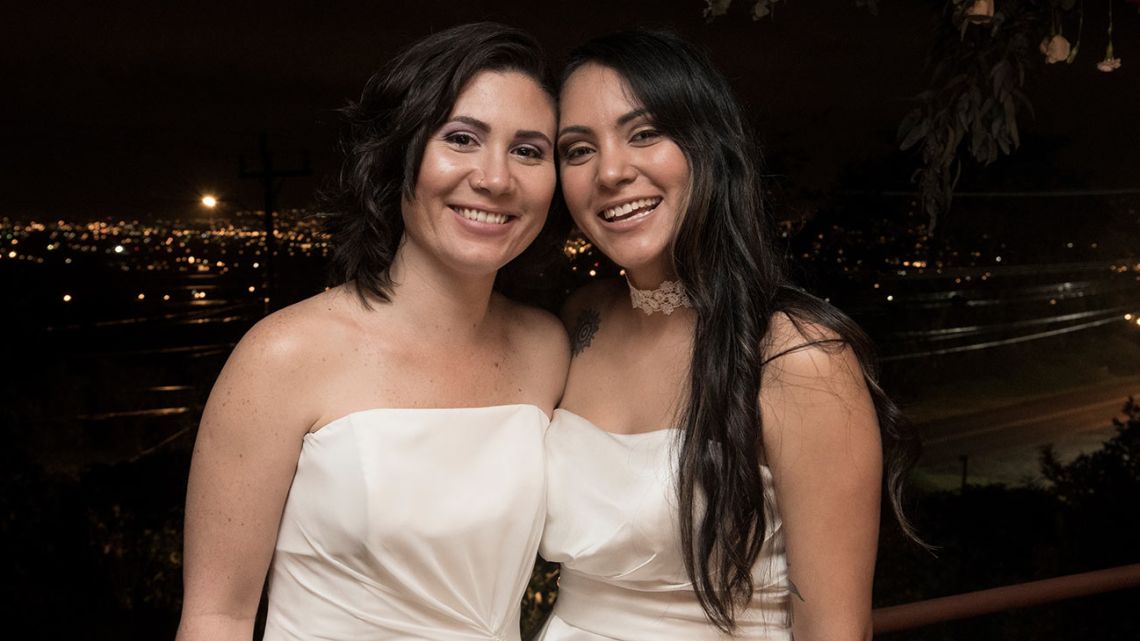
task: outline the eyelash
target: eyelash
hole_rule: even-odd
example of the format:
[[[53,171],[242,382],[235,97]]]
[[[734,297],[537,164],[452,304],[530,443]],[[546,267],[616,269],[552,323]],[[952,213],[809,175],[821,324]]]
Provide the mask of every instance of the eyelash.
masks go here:
[[[444,136],[444,140],[449,143],[455,144],[461,146],[469,146],[475,142],[476,138],[472,134],[465,132],[454,132]],[[459,139],[466,139],[466,141],[462,141]]]
[[[658,138],[662,135],[658,130],[650,128],[640,130],[633,134],[632,139],[635,142],[650,140]]]
[[[467,132],[456,132],[445,135],[443,138],[445,142],[462,147],[469,147],[479,142],[474,135]],[[532,145],[522,145],[512,149],[511,152],[525,159],[532,160],[540,160],[546,157],[542,149]],[[523,151],[527,153],[518,153]]]
[[[540,160],[544,158],[545,156],[544,152],[540,148],[528,145],[524,145],[515,149],[514,152],[526,151],[530,155],[522,155],[522,157],[529,159]]]

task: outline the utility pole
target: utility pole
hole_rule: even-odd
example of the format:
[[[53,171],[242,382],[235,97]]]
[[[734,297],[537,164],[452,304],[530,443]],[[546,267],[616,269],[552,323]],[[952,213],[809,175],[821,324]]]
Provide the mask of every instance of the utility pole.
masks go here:
[[[259,152],[261,167],[257,170],[247,170],[244,155],[240,159],[240,177],[258,179],[262,184],[264,196],[265,258],[265,313],[272,311],[277,301],[275,273],[275,229],[274,214],[276,207],[276,196],[283,178],[307,176],[311,175],[308,153],[302,151],[302,166],[298,168],[277,169],[273,165],[273,156],[269,149],[267,133],[262,132],[259,137]]]

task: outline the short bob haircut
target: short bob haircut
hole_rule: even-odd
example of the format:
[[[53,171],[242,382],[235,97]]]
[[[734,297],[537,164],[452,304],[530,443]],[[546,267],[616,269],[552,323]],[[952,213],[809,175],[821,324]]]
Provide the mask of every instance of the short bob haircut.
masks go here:
[[[488,21],[457,26],[431,35],[416,42],[388,62],[367,81],[360,99],[341,110],[347,124],[340,144],[344,159],[339,175],[322,197],[327,211],[325,226],[331,240],[330,285],[352,284],[366,306],[370,297],[389,302],[393,283],[388,273],[404,233],[401,202],[414,196],[420,165],[428,139],[446,120],[460,94],[470,80],[483,71],[515,71],[529,76],[551,94],[543,53],[534,38],[521,30]]]

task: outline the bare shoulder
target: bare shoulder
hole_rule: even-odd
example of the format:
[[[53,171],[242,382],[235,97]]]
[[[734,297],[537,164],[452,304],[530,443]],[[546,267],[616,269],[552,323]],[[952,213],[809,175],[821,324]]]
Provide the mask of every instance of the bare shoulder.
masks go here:
[[[762,349],[765,379],[778,379],[789,377],[794,380],[815,379],[823,381],[835,378],[843,379],[856,378],[862,381],[862,369],[854,352],[843,338],[833,330],[817,323],[796,318],[782,312],[772,315]]]
[[[565,326],[571,331],[578,325],[584,312],[599,314],[613,302],[617,296],[621,295],[628,291],[624,281],[620,279],[605,279],[600,281],[590,282],[576,290],[568,297],[562,308],[560,315]]]
[[[505,299],[502,299],[504,317],[509,318],[512,331],[511,341],[539,358],[561,362],[570,358],[566,331],[556,316],[544,310]]]
[[[554,315],[543,310],[504,299],[501,313],[508,321],[513,356],[519,367],[515,374],[526,380],[524,387],[540,397],[542,402],[535,403],[552,411],[562,394],[569,365],[570,355],[569,341],[562,325]]]
[[[326,292],[280,310],[259,321],[243,336],[228,359],[215,385],[203,418],[204,422],[220,421],[226,423],[238,415],[285,417],[288,424],[306,431],[319,414],[316,401],[318,381],[325,375],[320,365],[328,360],[323,358],[338,341],[343,341],[348,333],[333,296]]]
[[[627,295],[628,290],[624,282],[618,278],[589,283],[573,292],[564,305],[560,315],[570,337],[571,354],[575,358],[591,345],[603,322],[603,318],[619,296]]]
[[[304,364],[314,355],[322,351],[330,341],[336,340],[339,315],[335,309],[344,303],[335,300],[335,296],[329,292],[324,292],[279,310],[257,322],[243,337],[236,347],[231,358],[255,361],[278,372]]]
[[[819,449],[824,442],[842,431],[844,438],[835,442],[848,442],[856,435],[871,449],[878,448],[878,425],[874,406],[860,362],[853,349],[835,332],[820,325],[795,319],[781,313],[773,317],[764,350],[765,358],[759,402],[763,416],[765,449],[770,453],[787,452],[790,441],[810,449]]]

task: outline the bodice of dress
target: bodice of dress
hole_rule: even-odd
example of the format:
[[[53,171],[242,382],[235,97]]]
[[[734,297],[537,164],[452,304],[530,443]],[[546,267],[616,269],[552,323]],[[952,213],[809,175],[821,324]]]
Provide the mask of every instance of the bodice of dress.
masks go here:
[[[547,516],[539,554],[562,567],[554,614],[544,631],[544,641],[584,641],[597,639],[679,641],[726,638],[706,619],[684,568],[679,533],[676,486],[678,431],[670,429],[630,435],[608,433],[576,414],[557,409],[546,436]],[[753,571],[755,591],[749,607],[737,615],[738,639],[790,640],[787,601],[789,593],[783,535],[778,515],[773,508],[768,516],[766,540]],[[760,466],[770,506],[775,506],[770,473],[766,467]]]
[[[518,640],[521,596],[530,576],[543,525],[544,506],[543,439],[549,422],[543,410],[530,404],[458,409],[376,409],[349,414],[306,436],[282,518],[270,572],[269,609],[264,640]]]

